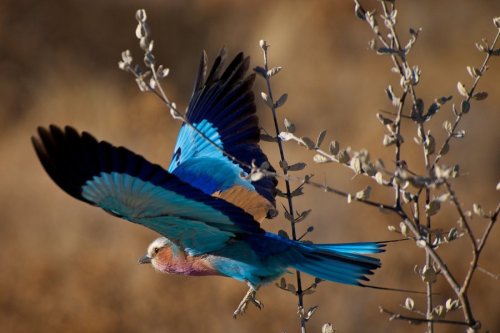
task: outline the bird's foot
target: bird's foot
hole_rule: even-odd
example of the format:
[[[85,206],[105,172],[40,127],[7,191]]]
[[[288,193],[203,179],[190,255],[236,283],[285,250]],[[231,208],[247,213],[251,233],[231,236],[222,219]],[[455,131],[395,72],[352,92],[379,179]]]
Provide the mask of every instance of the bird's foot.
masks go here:
[[[247,308],[248,304],[249,303],[250,303],[254,304],[257,308],[262,309],[264,305],[263,304],[263,303],[256,298],[256,290],[252,288],[249,288],[248,292],[242,300],[237,308],[233,313],[233,318],[236,319],[238,315],[243,315]]]

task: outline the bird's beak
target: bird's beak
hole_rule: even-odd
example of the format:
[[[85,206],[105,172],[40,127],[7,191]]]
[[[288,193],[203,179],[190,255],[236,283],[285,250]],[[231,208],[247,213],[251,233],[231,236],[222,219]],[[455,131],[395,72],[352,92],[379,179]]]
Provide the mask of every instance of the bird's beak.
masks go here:
[[[138,260],[139,264],[150,264],[151,262],[151,256],[150,258],[147,254],[145,255]]]

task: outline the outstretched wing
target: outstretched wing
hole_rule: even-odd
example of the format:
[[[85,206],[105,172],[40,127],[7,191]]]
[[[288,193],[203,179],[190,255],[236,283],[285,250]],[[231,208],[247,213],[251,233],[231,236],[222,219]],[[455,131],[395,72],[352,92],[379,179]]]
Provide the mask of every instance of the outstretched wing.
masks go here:
[[[63,130],[51,124],[50,129],[38,128],[39,138],[33,137],[32,141],[37,154],[43,166],[49,175],[62,189],[75,198],[97,206],[114,215],[145,226],[159,233],[185,249],[192,256],[220,249],[230,239],[240,234],[258,234],[264,232],[251,216],[238,207],[221,199],[213,197],[184,182],[158,165],[150,163],[144,158],[123,147],[116,147],[104,141],[99,141],[84,131],[81,135],[73,128],[67,127]]]
[[[249,66],[249,58],[239,53],[223,72],[226,53],[223,48],[215,61],[207,77],[206,72],[206,54],[203,53],[193,91],[186,116],[188,122],[231,156],[235,157],[236,161],[231,160],[198,133],[190,126],[183,124],[179,133],[169,171],[190,184],[208,194],[217,195],[243,208],[259,220],[274,213],[276,188],[277,180],[273,177],[266,177],[256,182],[241,178],[240,174],[250,172],[248,166],[254,161],[258,165],[268,161],[258,144],[260,136],[252,87],[256,75],[245,76]]]

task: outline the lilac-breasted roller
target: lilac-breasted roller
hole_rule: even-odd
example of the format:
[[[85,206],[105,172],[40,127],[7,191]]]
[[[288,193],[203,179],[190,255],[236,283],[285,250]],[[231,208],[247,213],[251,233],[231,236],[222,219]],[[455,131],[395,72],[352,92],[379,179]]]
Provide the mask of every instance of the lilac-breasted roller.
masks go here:
[[[255,182],[240,176],[251,171],[247,168],[253,161],[258,165],[268,160],[258,145],[260,133],[252,89],[255,75],[246,76],[250,60],[240,52],[224,71],[225,51],[221,51],[207,75],[206,54],[203,55],[186,115],[187,122],[193,126],[182,124],[168,171],[123,147],[116,147],[105,141],[99,141],[87,132],[80,133],[71,127],[60,128],[52,125],[47,128],[38,127],[38,137],[33,137],[32,142],[43,167],[56,184],[73,197],[101,208],[113,215],[149,228],[163,235],[150,245],[145,256],[140,259],[140,263],[151,263],[154,268],[165,273],[197,276],[206,275],[227,276],[247,283],[250,289],[233,315],[242,313],[249,301],[260,307],[261,303],[255,297],[257,288],[280,277],[290,267],[322,279],[346,284],[363,286],[362,282],[380,266],[380,260],[365,254],[382,252],[384,244],[375,242],[340,244],[314,244],[291,240],[263,230],[259,222],[274,212],[276,178],[267,177]],[[201,136],[193,127],[206,137]]]

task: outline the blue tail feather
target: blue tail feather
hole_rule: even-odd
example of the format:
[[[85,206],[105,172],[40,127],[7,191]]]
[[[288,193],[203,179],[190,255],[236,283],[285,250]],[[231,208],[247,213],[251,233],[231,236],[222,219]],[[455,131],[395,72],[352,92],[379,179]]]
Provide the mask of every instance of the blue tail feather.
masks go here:
[[[373,274],[373,271],[381,266],[380,259],[364,255],[368,253],[379,253],[384,251],[383,248],[386,244],[371,242],[365,243],[327,244],[312,244],[296,243],[296,248],[301,255],[301,259],[290,265],[296,269],[322,279],[346,284],[357,285],[361,285],[361,281],[368,281],[367,275]]]
[[[340,252],[345,253],[350,253],[367,254],[380,253],[385,251],[384,249],[385,245],[384,243],[372,242],[363,242],[359,243],[352,243],[330,244],[315,244],[315,247],[322,249]]]

